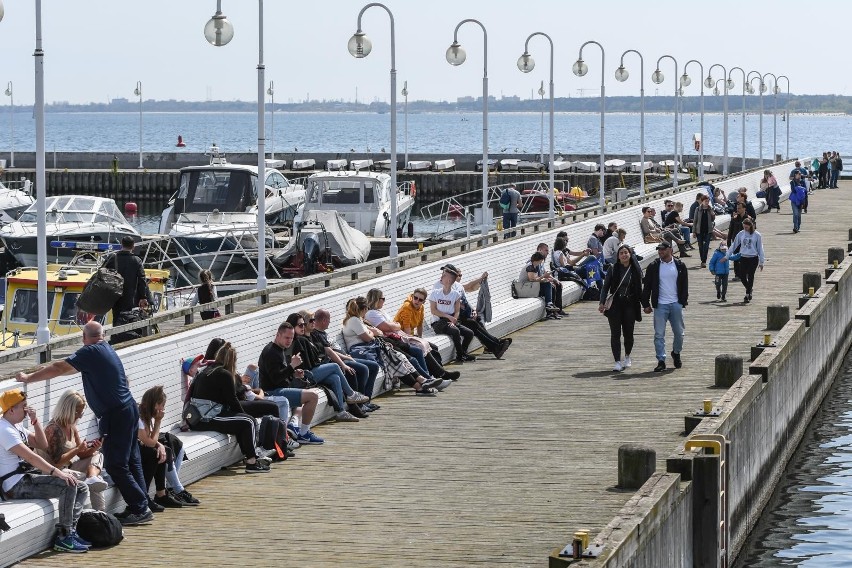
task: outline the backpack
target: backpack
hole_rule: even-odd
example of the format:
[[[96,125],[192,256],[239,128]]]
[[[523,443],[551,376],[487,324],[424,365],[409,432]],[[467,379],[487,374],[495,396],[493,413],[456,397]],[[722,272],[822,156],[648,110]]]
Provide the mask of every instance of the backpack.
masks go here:
[[[511,199],[510,190],[506,187],[501,194],[499,201],[501,208],[505,211],[509,209],[511,204]]]
[[[835,161],[835,169],[839,171],[841,171],[843,170],[843,166],[842,161],[840,157],[837,157]]]
[[[596,285],[592,285],[587,288],[583,294],[582,299],[586,301],[600,301],[601,295],[600,290]]]
[[[77,533],[84,539],[92,543],[92,547],[107,547],[116,545],[122,541],[124,537],[122,526],[117,518],[113,515],[105,512],[93,510],[84,510],[81,515],[77,524]]]
[[[286,460],[287,434],[286,427],[279,419],[268,414],[261,419],[260,426],[258,430],[259,444],[263,449],[270,450],[275,450],[278,460]]]

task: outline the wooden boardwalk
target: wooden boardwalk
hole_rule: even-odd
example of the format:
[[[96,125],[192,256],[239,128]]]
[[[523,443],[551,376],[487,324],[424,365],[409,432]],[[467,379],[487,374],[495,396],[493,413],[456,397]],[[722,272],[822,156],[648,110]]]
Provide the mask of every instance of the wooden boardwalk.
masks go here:
[[[517,333],[505,360],[497,361],[488,356],[462,366],[462,380],[432,400],[404,392],[380,399],[382,409],[360,423],[317,427],[327,444],[300,449],[297,458],[273,467],[271,474],[250,476],[233,467],[193,485],[190,489],[203,502],[201,507],[161,513],[150,526],[127,529],[125,542],[111,550],[91,552],[78,559],[48,552],[23,562],[24,566],[164,566],[182,563],[193,565],[394,566],[542,566],[551,550],[570,541],[571,533],[584,527],[597,534],[632,494],[615,489],[618,445],[631,441],[650,444],[657,450],[658,470],[664,470],[666,456],[683,442],[683,415],[707,398],[718,399],[722,392],[712,388],[714,356],[731,352],[748,357],[749,346],[763,338],[767,304],[786,303],[795,311],[803,271],[823,271],[829,246],[845,246],[850,225],[848,197],[852,184],[843,181],[840,190],[821,190],[812,195],[801,233],[793,236],[789,204],[758,219],[769,261],[758,277],[752,305],[741,305],[742,285],[731,283],[728,304],[717,304],[710,272],[698,269],[698,256],[685,260],[690,268],[690,304],[685,313],[687,327],[683,369],[655,374],[651,317],[638,324],[633,369],[612,374],[608,326],[592,302],[571,306],[569,319],[543,322]]]

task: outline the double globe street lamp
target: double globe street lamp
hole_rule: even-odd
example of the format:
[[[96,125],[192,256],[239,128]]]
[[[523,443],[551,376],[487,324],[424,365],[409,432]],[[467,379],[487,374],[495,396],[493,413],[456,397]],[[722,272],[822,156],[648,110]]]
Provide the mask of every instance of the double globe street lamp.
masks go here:
[[[730,77],[734,70],[739,70],[743,77],[742,102],[742,114],[741,118],[742,138],[742,148],[741,171],[745,171],[746,167],[746,146],[745,133],[746,111],[746,94],[748,91],[748,86],[746,76],[746,72],[740,67],[736,66],[728,71],[726,83],[726,96],[728,90],[732,90],[736,85]]]
[[[702,83],[700,90],[700,130],[699,139],[696,145],[699,153],[698,166],[699,180],[704,182],[704,91],[705,83]],[[691,62],[697,64],[700,70],[700,78],[704,73],[703,66],[698,60],[690,60],[685,63],[682,76],[680,78],[680,84],[682,88],[687,87],[691,85],[691,79],[686,72]]]
[[[139,169],[143,169],[143,125],[142,92],[142,82],[138,80],[133,94],[138,97],[139,109]]]
[[[790,130],[790,116],[789,112],[790,94],[790,88],[789,79],[786,75],[778,76],[777,81],[784,79],[787,84],[787,97],[785,101],[785,110],[786,132],[786,136],[785,159],[789,159],[789,142],[790,138],[789,134]],[[778,88],[776,84],[776,94]]]
[[[624,64],[624,56],[630,53],[634,53],[640,58],[640,158],[640,195],[646,196],[645,187],[645,155],[644,132],[645,105],[644,94],[644,59],[639,51],[631,49],[627,49],[621,56],[620,65],[615,72],[615,77],[618,82],[625,82],[629,77],[629,73]]]
[[[390,108],[391,115],[390,136],[391,162],[390,166],[391,186],[391,221],[390,234],[391,242],[389,252],[392,265],[396,266],[398,254],[397,234],[398,220],[397,154],[397,98],[395,55],[395,27],[393,14],[388,7],[380,3],[373,2],[366,5],[361,9],[357,17],[357,28],[355,33],[350,39],[347,45],[348,50],[351,55],[358,59],[367,57],[372,50],[372,43],[362,30],[362,17],[366,10],[372,7],[380,7],[387,12],[390,22],[391,61],[390,78]]]
[[[14,134],[14,94],[12,81],[9,81],[6,88],[5,93],[6,96],[10,97],[10,140],[11,144],[10,161],[10,167],[14,169],[14,141],[15,143]]]
[[[707,77],[704,83],[707,88],[717,88],[715,82],[712,77],[712,72],[715,67],[720,67],[723,72],[722,78],[724,81],[723,90],[724,88],[723,111],[723,175],[728,175],[728,164],[729,160],[728,141],[729,136],[728,127],[728,91],[734,87],[733,82],[728,77],[728,71],[723,65],[717,64],[713,64],[708,68]]]
[[[458,23],[454,31],[453,42],[446,52],[446,61],[453,66],[458,66],[464,63],[466,59],[466,53],[458,41],[458,30],[466,23],[472,23],[477,25],[482,29],[484,45],[483,76],[482,82],[483,88],[483,108],[482,173],[482,200],[481,235],[487,235],[490,229],[490,208],[488,204],[488,177],[489,173],[488,162],[488,74],[487,55],[488,51],[487,32],[483,24],[475,19],[465,19]]]
[[[679,121],[678,113],[679,107],[679,100],[680,88],[676,84],[675,93],[674,126],[674,153],[673,160],[674,164],[673,171],[673,189],[678,187],[679,168],[678,161],[678,135],[679,131],[678,127]],[[675,67],[675,76],[678,77],[678,65],[677,61],[673,56],[667,55],[663,55],[657,60],[656,68],[651,77],[654,84],[661,84],[664,80],[664,75],[660,69],[660,62],[664,59],[671,59]]]
[[[578,60],[573,64],[572,69],[573,73],[579,77],[585,76],[588,71],[588,67],[582,58],[583,49],[586,45],[593,44],[598,46],[601,51],[601,70],[600,103],[601,107],[600,114],[600,147],[599,178],[599,206],[604,208],[606,191],[605,184],[605,52],[603,46],[595,40],[590,40],[582,44],[579,50]],[[553,166],[551,157],[551,170]]]

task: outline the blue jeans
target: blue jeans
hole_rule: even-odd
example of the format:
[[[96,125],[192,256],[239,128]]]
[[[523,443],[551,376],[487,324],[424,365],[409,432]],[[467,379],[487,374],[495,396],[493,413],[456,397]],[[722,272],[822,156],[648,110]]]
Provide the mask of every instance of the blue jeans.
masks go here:
[[[548,282],[541,282],[540,285],[539,297],[543,297],[547,305],[553,303],[553,286]]]
[[[697,243],[699,248],[700,259],[702,263],[706,263],[708,255],[709,248],[712,237],[712,232],[707,234],[696,234]]]
[[[680,230],[683,240],[685,240],[687,244],[689,244],[691,240],[691,230],[689,227],[685,227],[681,226]]]
[[[801,206],[797,205],[791,201],[791,205],[793,214],[793,231],[799,231],[801,223],[801,213],[802,209]]]
[[[829,186],[832,188],[837,188],[838,179],[840,171],[840,170],[836,169],[832,169],[830,173],[830,181]]]
[[[103,445],[101,449],[104,459],[104,468],[113,480],[124,500],[132,513],[137,514],[147,510],[148,506],[148,494],[143,475],[138,440],[138,428],[139,414],[137,405],[133,401],[122,407],[108,412],[99,418],[99,431],[103,438]]]
[[[343,376],[340,367],[334,363],[325,363],[311,369],[315,381],[330,388],[335,394],[342,408],[345,409],[346,401],[345,402],[344,391],[348,397],[353,394],[353,390]]]
[[[357,391],[366,396],[373,397],[374,386],[380,367],[379,363],[366,359],[354,359],[345,362],[356,371]]]
[[[503,224],[504,230],[516,227],[517,226],[519,214],[517,213],[506,213],[504,212],[502,216],[503,220]],[[505,237],[513,237],[517,234],[515,231],[507,232],[505,233]]]
[[[59,514],[57,525],[59,536],[64,537],[76,530],[76,524],[79,519],[89,494],[88,485],[81,481],[77,481],[75,485],[68,485],[65,481],[58,478],[46,475],[34,475],[26,474],[7,492],[10,499],[41,499],[58,498]]]
[[[656,356],[659,361],[665,361],[666,357],[665,338],[666,324],[670,322],[674,338],[672,351],[679,354],[683,346],[684,322],[681,304],[676,302],[668,304],[659,304],[654,311],[654,341]]]
[[[423,351],[419,348],[408,344],[408,350],[407,357],[420,375],[426,378],[433,378],[429,371],[427,363],[426,363]]]

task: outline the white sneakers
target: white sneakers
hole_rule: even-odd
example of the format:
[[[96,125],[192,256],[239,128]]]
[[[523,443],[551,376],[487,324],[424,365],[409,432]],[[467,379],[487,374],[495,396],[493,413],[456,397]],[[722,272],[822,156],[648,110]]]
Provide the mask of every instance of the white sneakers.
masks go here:
[[[614,363],[613,371],[618,372],[622,371],[632,366],[632,360],[630,356],[626,356],[620,361]]]

